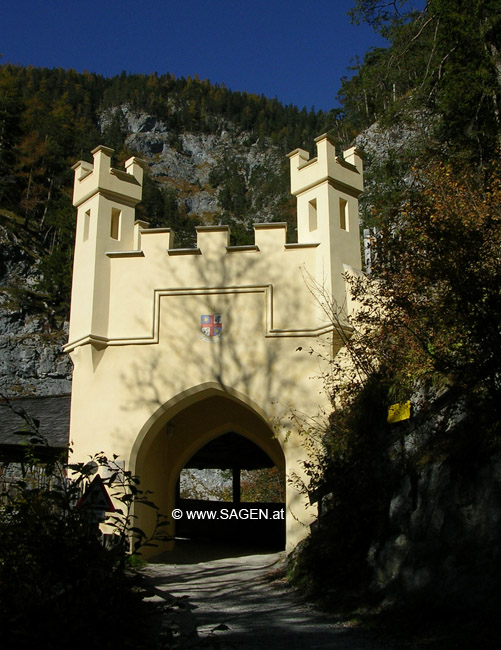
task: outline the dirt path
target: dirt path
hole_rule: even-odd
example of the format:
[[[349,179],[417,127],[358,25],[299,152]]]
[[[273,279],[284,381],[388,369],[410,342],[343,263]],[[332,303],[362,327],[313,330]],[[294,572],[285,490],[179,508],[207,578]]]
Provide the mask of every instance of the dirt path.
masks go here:
[[[188,557],[169,558],[170,564],[158,562],[150,564],[143,570],[151,587],[150,600],[172,602],[173,597],[184,597],[182,609],[177,608],[165,617],[164,624],[178,624],[180,632],[177,642],[179,648],[211,647],[209,640],[217,641],[220,649],[256,650],[386,650],[383,646],[373,640],[364,632],[345,623],[334,623],[326,616],[303,604],[298,603],[283,580],[277,579],[284,564],[284,553],[246,555],[194,562]]]

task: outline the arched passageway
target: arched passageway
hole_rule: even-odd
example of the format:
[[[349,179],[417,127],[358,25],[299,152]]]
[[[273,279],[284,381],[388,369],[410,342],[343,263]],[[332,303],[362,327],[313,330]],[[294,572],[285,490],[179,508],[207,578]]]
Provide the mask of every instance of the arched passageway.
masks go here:
[[[177,536],[194,540],[220,541],[233,544],[250,544],[269,549],[283,549],[285,544],[285,479],[283,473],[260,447],[245,437],[234,432],[228,432],[212,440],[194,454],[185,465],[177,485],[176,506],[184,515],[177,523]]]
[[[210,521],[188,519],[184,509],[181,519],[173,520],[171,511],[199,505],[201,510],[207,510],[209,503],[181,503],[178,486],[181,472],[185,467],[208,467],[231,470],[235,478],[243,471],[276,466],[281,473],[285,473],[285,458],[281,447],[265,417],[243,397],[214,387],[201,387],[162,406],[144,429],[131,459],[133,470],[141,479],[142,487],[153,492],[152,498],[162,513],[171,518],[169,533],[174,537],[194,535],[198,538],[225,540],[234,542],[240,539],[283,548],[285,535],[285,503],[242,503],[236,478],[232,492],[232,501],[214,506],[217,512]],[[153,526],[153,511],[140,507],[137,512],[139,527],[148,532]],[[237,507],[246,509],[247,513],[231,512]],[[229,512],[221,517],[221,508],[226,508]]]

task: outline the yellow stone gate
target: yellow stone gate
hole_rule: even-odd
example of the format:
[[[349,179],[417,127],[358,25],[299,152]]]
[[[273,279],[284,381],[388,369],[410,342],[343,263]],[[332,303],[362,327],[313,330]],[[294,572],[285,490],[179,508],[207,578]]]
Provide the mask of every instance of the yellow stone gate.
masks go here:
[[[145,222],[135,220],[135,206],[142,197],[143,162],[134,157],[126,161],[124,171],[111,168],[111,149],[101,146],[93,150],[94,163],[79,162],[75,165],[74,205],[78,207],[69,340],[66,348],[74,363],[70,434],[75,460],[84,460],[98,451],[118,455],[154,494],[152,498],[167,516],[174,509],[180,472],[200,449],[211,441],[231,432],[253,442],[276,466],[303,476],[301,463],[307,452],[290,416],[292,410],[313,416],[330,405],[320,377],[318,356],[307,353],[311,346],[321,341],[335,354],[341,345],[339,334],[311,292],[311,283],[320,286],[341,305],[349,302],[344,274],[361,266],[358,212],[358,197],[363,188],[362,162],[355,148],[337,157],[334,145],[326,134],[316,139],[317,157],[310,160],[308,153],[298,148],[290,154],[291,191],[297,198],[298,243],[286,243],[286,224],[277,223],[256,224],[254,245],[230,246],[228,226],[197,227],[197,246],[189,249],[176,248],[171,229],[150,229]],[[287,483],[286,498],[286,551],[290,551],[307,533],[316,513],[299,490]],[[147,529],[151,524],[148,513],[140,512],[138,525]],[[277,433],[273,423],[283,424]]]

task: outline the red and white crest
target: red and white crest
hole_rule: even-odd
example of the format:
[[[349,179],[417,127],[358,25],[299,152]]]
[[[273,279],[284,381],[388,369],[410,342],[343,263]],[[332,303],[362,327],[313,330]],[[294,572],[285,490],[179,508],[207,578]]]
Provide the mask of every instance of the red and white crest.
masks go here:
[[[220,314],[201,315],[201,338],[206,341],[211,342],[216,342],[222,338],[222,315]]]

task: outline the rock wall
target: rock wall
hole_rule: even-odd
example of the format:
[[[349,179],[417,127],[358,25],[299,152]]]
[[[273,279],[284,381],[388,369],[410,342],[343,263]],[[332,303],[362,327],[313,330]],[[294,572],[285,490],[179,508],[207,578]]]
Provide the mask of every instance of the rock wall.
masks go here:
[[[59,328],[54,326],[44,317],[33,315],[25,315],[20,311],[2,310],[0,304],[0,392],[11,397],[18,395],[56,395],[69,393],[71,389],[72,363],[68,355],[62,352],[62,346],[67,342],[68,324],[63,322]]]
[[[369,553],[369,563],[373,571],[372,589],[387,604],[403,605],[424,604],[434,607],[459,609],[490,606],[498,593],[501,569],[501,458],[495,457],[465,469],[455,468],[451,460],[431,462],[418,471],[403,478],[391,501],[388,514],[389,530],[387,537],[373,544]]]
[[[36,304],[37,260],[34,250],[30,249],[7,228],[0,226],[0,285],[2,289],[0,296],[0,393],[10,397],[21,395],[55,395],[69,393],[71,388],[72,365],[69,356],[62,352],[62,347],[67,341],[68,323],[54,317],[40,314],[42,310],[40,305]]]
[[[231,165],[244,175],[247,185],[254,170],[265,169],[268,179],[271,175],[282,176],[286,161],[283,152],[269,143],[260,145],[253,141],[247,132],[237,133],[231,123],[220,119],[214,133],[175,132],[159,119],[144,112],[133,111],[126,104],[106,111],[101,116],[100,127],[103,132],[117,115],[127,133],[126,145],[148,163],[152,176],[165,186],[174,189],[187,208],[187,214],[210,220],[221,208],[218,199],[218,188],[211,186],[209,182],[210,171],[223,161],[231,161]],[[261,184],[249,188],[251,202],[256,209],[253,221],[265,220],[272,216],[274,206],[281,197],[268,193],[263,197]],[[284,191],[288,197],[288,185]]]

